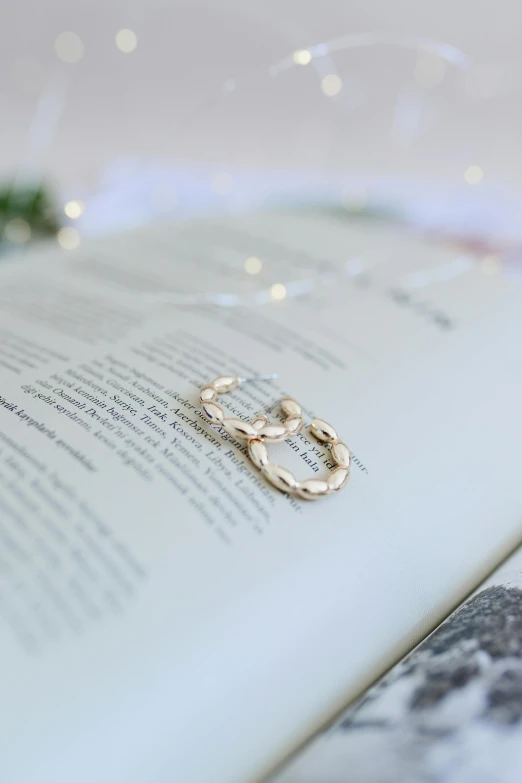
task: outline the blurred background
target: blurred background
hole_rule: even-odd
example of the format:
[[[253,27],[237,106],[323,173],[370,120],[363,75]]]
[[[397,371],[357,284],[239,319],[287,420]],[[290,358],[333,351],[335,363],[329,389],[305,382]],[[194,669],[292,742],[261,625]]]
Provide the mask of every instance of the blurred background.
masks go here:
[[[87,236],[111,233],[160,219],[246,210],[274,204],[334,205],[352,212],[389,212],[412,225],[500,253],[516,254],[522,234],[522,7],[518,0],[439,0],[438,4],[411,0],[263,0],[82,0],[4,0],[0,36],[2,143],[0,147],[0,224],[3,252],[24,247],[37,237],[57,235],[62,248],[75,249]]]

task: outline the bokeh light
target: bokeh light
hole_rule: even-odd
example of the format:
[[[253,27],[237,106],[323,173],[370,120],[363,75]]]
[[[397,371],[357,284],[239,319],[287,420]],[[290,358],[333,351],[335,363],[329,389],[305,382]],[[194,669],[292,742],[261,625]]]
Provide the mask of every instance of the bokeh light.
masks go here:
[[[4,228],[4,236],[10,243],[19,245],[27,243],[31,236],[31,228],[28,222],[21,218],[13,218],[7,222]]]
[[[308,64],[311,62],[312,58],[310,51],[306,50],[299,50],[293,53],[293,60],[296,65],[301,65],[303,66]]]
[[[62,227],[57,234],[57,241],[62,248],[68,250],[75,250],[80,244],[81,238],[78,230],[72,227]]]
[[[246,272],[251,275],[256,275],[260,273],[262,269],[263,265],[261,259],[255,256],[251,256],[246,259],[244,266]]]
[[[76,219],[80,217],[83,213],[85,209],[85,204],[80,200],[72,200],[67,202],[64,206],[64,211],[65,215],[71,219]]]
[[[483,172],[480,166],[476,165],[471,165],[464,171],[464,178],[467,183],[471,185],[475,185],[481,182],[483,178]]]
[[[54,42],[54,48],[56,53],[60,60],[67,63],[75,63],[80,61],[84,55],[84,45],[79,35],[71,31],[65,31],[57,35]]]
[[[329,97],[333,97],[337,95],[342,89],[342,81],[340,77],[336,74],[331,73],[325,76],[321,81],[321,88],[324,94]]]
[[[136,33],[132,30],[127,28],[123,28],[116,33],[115,42],[118,49],[123,53],[131,53],[137,48],[137,38]]]
[[[270,291],[270,296],[272,300],[277,301],[281,301],[285,299],[287,295],[287,290],[285,285],[281,283],[276,283],[271,286]]]

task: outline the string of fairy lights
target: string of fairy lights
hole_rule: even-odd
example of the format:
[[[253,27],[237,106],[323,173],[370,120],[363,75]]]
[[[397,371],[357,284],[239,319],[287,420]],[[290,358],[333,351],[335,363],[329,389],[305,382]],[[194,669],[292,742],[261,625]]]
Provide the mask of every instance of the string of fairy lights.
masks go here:
[[[418,54],[413,71],[414,81],[424,90],[432,90],[443,82],[449,67],[456,67],[464,73],[467,91],[479,98],[491,97],[496,87],[491,72],[474,68],[460,50],[446,44],[372,33],[365,35],[349,35],[294,51],[268,68],[268,76],[273,77],[291,68],[315,68],[319,88],[326,98],[335,100],[344,90],[343,78],[336,69],[333,55],[344,49],[385,43],[412,49]],[[75,198],[66,201],[61,207],[64,216],[69,222],[57,230],[56,239],[60,247],[67,251],[75,251],[81,244],[82,236],[75,224],[89,207],[83,199]],[[85,45],[80,35],[73,31],[63,31],[56,35],[53,44],[55,55],[65,66],[73,66],[85,58]],[[25,245],[31,237],[31,226],[23,218],[14,217],[5,224],[3,232],[5,239],[13,245]],[[121,28],[114,33],[114,46],[124,55],[132,55],[139,47],[138,33],[129,28]],[[367,206],[368,195],[363,188],[342,193],[340,202],[348,212],[363,212]],[[211,191],[221,197],[232,193],[234,184],[229,172],[219,171],[212,175],[208,185]],[[463,181],[470,186],[479,186],[485,175],[483,169],[478,163],[471,161],[462,170]],[[252,255],[244,260],[244,273],[250,276],[259,275],[265,268],[262,258]],[[157,211],[171,212],[176,204],[177,194],[170,188],[157,202]],[[285,299],[288,293],[286,285],[277,281],[269,289],[271,300],[278,301]],[[483,269],[488,274],[496,273],[501,267],[498,256],[489,254],[484,258]],[[221,86],[221,93],[233,93],[241,86],[240,79],[227,79]]]

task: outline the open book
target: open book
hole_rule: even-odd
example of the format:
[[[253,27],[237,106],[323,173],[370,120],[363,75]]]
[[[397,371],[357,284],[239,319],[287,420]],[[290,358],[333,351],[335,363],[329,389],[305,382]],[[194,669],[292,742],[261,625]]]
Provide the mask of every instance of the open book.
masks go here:
[[[72,253],[45,250],[0,270],[0,649],[2,782],[241,783],[260,780],[429,632],[522,539],[519,458],[522,369],[519,350],[522,290],[449,246],[429,244],[394,227],[346,222],[335,216],[309,213],[234,217],[170,226],[89,244]],[[352,477],[344,491],[312,504],[281,494],[262,479],[245,455],[244,445],[204,421],[199,408],[198,387],[226,372],[250,377],[275,372],[279,379],[245,385],[220,399],[227,415],[251,418],[288,393],[300,402],[308,419],[316,415],[331,423],[353,452]],[[328,454],[303,430],[302,437],[271,447],[271,459],[294,470],[299,477],[328,475]],[[266,284],[281,283],[270,295],[242,270],[245,258],[254,255],[265,261]]]
[[[422,781],[443,781],[447,783],[519,783],[522,769],[522,551],[520,547],[493,575],[432,634],[409,655],[395,666],[330,728],[287,763],[270,783],[373,783],[410,783]]]

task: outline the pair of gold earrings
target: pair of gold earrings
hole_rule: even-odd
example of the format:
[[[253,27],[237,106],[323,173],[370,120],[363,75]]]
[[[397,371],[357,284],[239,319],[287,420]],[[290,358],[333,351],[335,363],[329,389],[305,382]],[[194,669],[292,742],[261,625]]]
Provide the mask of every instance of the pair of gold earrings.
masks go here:
[[[304,425],[301,406],[292,398],[286,396],[280,400],[279,405],[285,418],[281,424],[271,424],[266,413],[258,414],[250,423],[237,418],[225,418],[224,411],[217,401],[217,396],[231,391],[246,382],[274,379],[277,375],[268,375],[250,378],[228,375],[218,377],[209,384],[202,387],[200,393],[201,412],[212,425],[218,425],[234,438],[247,441],[248,454],[253,463],[273,486],[282,491],[308,500],[312,500],[327,496],[342,489],[346,484],[350,475],[351,456],[348,448],[338,437],[333,427],[321,419],[314,419],[310,426],[310,432],[318,441],[331,446],[331,460],[336,466],[326,480],[312,478],[298,481],[290,470],[269,461],[267,445],[281,442],[299,433]]]

